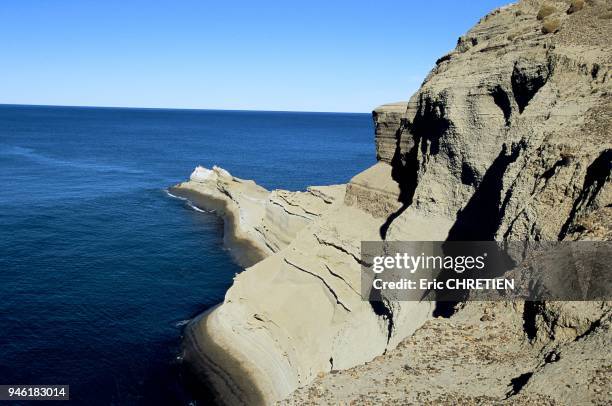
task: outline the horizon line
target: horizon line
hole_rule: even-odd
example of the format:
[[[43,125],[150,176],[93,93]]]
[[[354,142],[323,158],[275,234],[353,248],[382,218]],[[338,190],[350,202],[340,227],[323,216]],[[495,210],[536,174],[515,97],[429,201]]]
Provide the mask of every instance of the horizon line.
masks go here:
[[[107,106],[85,105],[39,104],[7,103],[0,103],[0,107],[5,106],[28,107],[46,107],[69,108],[87,108],[92,109],[96,108],[101,109],[122,109],[145,110],[158,110],[201,111],[217,111],[240,112],[258,112],[281,113],[313,113],[336,114],[371,114],[374,108],[368,112],[329,111],[297,110],[281,110],[249,109],[231,109],[184,107],[147,107],[125,106]]]

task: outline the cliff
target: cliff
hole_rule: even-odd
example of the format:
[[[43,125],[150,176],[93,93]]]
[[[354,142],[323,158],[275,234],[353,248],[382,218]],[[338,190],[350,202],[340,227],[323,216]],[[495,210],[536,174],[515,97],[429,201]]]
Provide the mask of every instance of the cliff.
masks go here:
[[[354,177],[349,184],[294,193],[281,191],[270,192],[216,169],[177,187],[185,192],[208,197],[229,214],[230,234],[252,243],[263,258],[236,277],[222,304],[191,323],[186,332],[185,360],[214,386],[220,399],[228,403],[267,403],[286,398],[296,389],[324,377],[297,393],[287,402],[357,400],[374,392],[373,399],[399,401],[407,386],[389,392],[384,383],[400,382],[420,388],[416,381],[424,381],[422,389],[411,391],[412,402],[439,401],[474,399],[519,401],[522,396],[564,402],[545,383],[547,379],[559,379],[557,370],[576,365],[591,384],[584,386],[577,376],[569,384],[581,396],[597,400],[596,388],[602,387],[609,355],[601,344],[609,341],[610,303],[524,304],[467,305],[448,319],[431,319],[436,303],[397,302],[371,303],[360,298],[360,242],[366,240],[541,240],[610,239],[612,192],[610,185],[612,142],[609,131],[612,87],[610,83],[612,14],[607,2],[557,2],[523,1],[491,12],[460,39],[452,52],[440,58],[417,92],[408,101],[375,109],[377,164]],[[459,382],[475,386],[481,381],[492,387],[489,395],[477,389],[445,389],[455,374],[466,374]],[[473,341],[471,363],[443,358],[444,353],[464,349]],[[586,351],[599,361],[584,361]],[[485,321],[491,335],[479,330]],[[441,388],[427,392],[427,383]],[[513,363],[519,353],[522,364]],[[375,358],[374,364],[359,367]]]
[[[244,180],[235,177],[225,170],[216,166],[209,170],[200,166],[191,173],[190,180],[170,188],[173,194],[189,199],[197,205],[209,210],[213,210],[224,219],[224,242],[232,251],[236,260],[244,266],[249,266],[287,246],[301,229],[319,217],[336,203],[343,200],[345,189],[344,185],[309,187],[306,192],[292,192],[280,190],[269,191],[250,180]]]
[[[345,202],[354,198],[344,195],[345,185],[310,189],[306,192],[266,191],[253,183],[235,178],[219,168],[214,168],[205,179],[197,175],[202,169],[195,171],[191,180],[173,188],[172,193],[197,199],[197,203],[201,208],[221,210],[229,220],[230,248],[237,238],[248,238],[266,258],[235,277],[222,305],[191,323],[186,331],[185,359],[218,390],[219,397],[226,403],[267,403],[285,397],[298,387],[310,382],[319,374],[334,369],[351,367],[367,361],[396,345],[399,340],[412,332],[432,314],[433,303],[403,303],[390,310],[362,300],[360,294],[360,241],[380,239],[379,228],[383,220]],[[367,179],[372,175],[380,176],[380,165],[360,175],[358,197],[363,189],[369,194]],[[268,241],[279,241],[274,224],[282,224],[283,234],[293,236],[291,243],[275,246]],[[430,239],[440,239],[444,236],[433,231]],[[310,202],[306,211],[301,204]],[[297,212],[299,220],[291,223]],[[390,167],[381,167],[388,172]]]

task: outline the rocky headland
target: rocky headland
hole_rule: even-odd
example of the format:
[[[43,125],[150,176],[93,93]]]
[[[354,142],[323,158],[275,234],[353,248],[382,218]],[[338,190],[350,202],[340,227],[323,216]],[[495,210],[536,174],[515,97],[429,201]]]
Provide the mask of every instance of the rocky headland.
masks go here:
[[[347,185],[312,187],[303,192],[268,191],[253,182],[239,179],[220,168],[196,168],[189,181],[173,187],[171,193],[187,197],[203,209],[215,210],[226,219],[225,240],[247,270],[237,275],[222,304],[194,320],[186,329],[184,359],[214,391],[220,401],[229,404],[281,403],[300,404],[400,403],[417,404],[485,404],[496,403],[571,404],[608,403],[612,396],[612,376],[610,318],[611,302],[473,302],[456,305],[450,312],[434,302],[367,302],[360,295],[360,241],[392,240],[421,241],[452,240],[609,240],[612,235],[612,151],[611,122],[612,4],[606,1],[522,1],[490,12],[459,40],[455,49],[440,59],[410,101],[381,106],[373,112],[378,163],[353,178]]]

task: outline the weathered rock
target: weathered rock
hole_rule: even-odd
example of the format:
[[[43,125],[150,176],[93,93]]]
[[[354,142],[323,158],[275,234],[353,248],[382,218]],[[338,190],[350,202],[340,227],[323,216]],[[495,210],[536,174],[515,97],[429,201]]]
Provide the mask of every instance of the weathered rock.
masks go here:
[[[580,11],[565,16],[568,4],[554,1],[550,17],[561,20],[559,32],[543,36],[538,15],[543,6],[541,1],[524,1],[492,12],[460,39],[456,49],[441,59],[409,103],[398,132],[397,148],[389,162],[389,150],[380,159],[393,164],[392,175],[399,185],[403,206],[392,215],[385,232],[388,239],[402,239],[412,227],[428,228],[417,220],[435,215],[442,221],[451,220],[447,238],[459,240],[544,240],[609,239],[612,232],[611,200],[612,138],[609,134],[612,106],[610,75],[612,52],[606,38],[612,37],[612,23],[598,18],[609,8],[604,1],[587,2]],[[448,320],[431,320],[398,348],[368,364],[334,374],[329,374],[296,392],[283,403],[292,404],[384,403],[455,404],[509,403],[514,404],[608,404],[612,390],[610,375],[610,302],[529,302],[523,303],[469,303]]]
[[[375,217],[385,219],[401,208],[399,185],[393,179],[391,175],[392,171],[392,166],[384,162],[380,162],[357,175],[351,179],[346,188],[345,203],[348,206],[353,206],[365,211]]]
[[[360,297],[360,241],[380,239],[379,228],[383,220],[375,218],[359,208],[345,205],[342,199],[337,198],[325,203],[328,207],[297,232],[289,244],[272,255],[270,227],[265,227],[263,214],[256,217],[260,221],[246,220],[237,224],[248,225],[247,230],[261,229],[260,242],[268,241],[268,256],[237,276],[222,305],[192,323],[188,329],[184,359],[214,386],[220,399],[229,404],[260,402],[266,403],[286,397],[296,388],[312,381],[318,374],[361,364],[393,347],[431,316],[433,303],[408,303],[377,307]],[[250,196],[245,191],[245,182],[222,178],[203,184],[183,184],[177,187],[225,199],[236,214],[247,207],[242,202]],[[268,204],[264,199],[277,199],[279,195],[295,197],[300,196],[283,191],[270,195],[251,185],[247,188],[259,197],[259,204],[275,207],[276,203]],[[283,211],[274,215],[277,224],[295,215]],[[301,208],[288,204],[284,209],[305,213]],[[220,184],[227,193],[217,194]],[[232,365],[241,365],[238,370]]]
[[[376,108],[372,113],[375,124],[375,140],[377,156],[378,160],[391,164],[393,159],[399,138],[402,120],[405,116],[408,102],[398,102],[384,105]]]
[[[437,319],[426,322],[414,335],[400,343],[397,348],[367,364],[344,371],[339,371],[321,376],[310,385],[299,389],[280,404],[292,405],[315,404],[422,404],[431,405],[478,404],[551,405],[606,404],[612,391],[609,346],[612,335],[610,328],[610,307],[600,303],[588,303],[594,326],[579,334],[558,339],[530,340],[525,331],[525,318],[531,310],[524,307],[524,303],[492,302],[469,302],[450,319]],[[565,320],[565,328],[582,326],[581,315],[575,321]],[[579,305],[566,303],[561,306],[573,306],[580,314]]]
[[[342,201],[344,197],[345,185],[310,187],[304,192],[290,192],[282,190],[269,191],[249,180],[245,180],[234,177],[227,171],[216,166],[210,169],[199,166],[193,171],[189,181],[178,184],[171,188],[172,193],[189,199],[200,208],[217,211],[219,215],[224,216],[226,224],[224,238],[226,243],[241,260],[247,257],[245,261],[238,261],[250,265],[283,248],[289,244],[298,232],[327,210],[337,201]]]
[[[525,1],[493,12],[460,39],[457,48],[439,61],[417,93],[410,99],[394,160],[394,177],[400,185],[404,205],[425,215],[437,214],[454,220],[448,238],[481,240],[500,239],[563,239],[571,223],[585,205],[582,201],[594,201],[606,190],[609,180],[612,140],[609,133],[611,115],[610,48],[601,41],[610,34],[610,22],[595,18],[605,6],[598,3],[564,18],[564,29],[552,36],[541,35],[536,17],[541,2]],[[411,211],[397,214],[397,222]],[[603,207],[608,203],[600,202],[597,207]],[[508,39],[510,32],[519,33]]]
[[[288,403],[390,402],[439,403],[543,402],[551,404],[583,398],[596,402],[603,398],[594,388],[609,392],[603,383],[610,355],[602,346],[609,341],[609,303],[523,303],[469,304],[448,320],[429,320],[434,304],[409,302],[371,304],[359,297],[361,240],[543,240],[598,239],[610,237],[612,139],[609,134],[612,106],[610,77],[612,20],[599,18],[607,9],[604,1],[587,2],[580,11],[568,14],[566,2],[549,2],[555,9],[538,19],[542,1],[526,0],[491,12],[458,41],[457,48],[442,58],[407,104],[386,105],[374,111],[378,164],[353,178],[344,190],[312,189],[308,195],[266,191],[251,183],[200,170],[192,181],[178,187],[218,198],[241,226],[244,238],[253,241],[266,257],[236,277],[222,304],[189,326],[185,359],[202,370],[225,402],[269,402],[285,398],[323,373],[326,377],[295,393]],[[572,394],[566,389],[556,392],[544,383],[548,379],[581,388]],[[560,20],[556,33],[542,34],[542,24],[550,18]],[[570,376],[569,365],[575,365],[585,377]],[[339,373],[327,374],[375,359],[372,363]],[[426,322],[399,350],[392,349]]]

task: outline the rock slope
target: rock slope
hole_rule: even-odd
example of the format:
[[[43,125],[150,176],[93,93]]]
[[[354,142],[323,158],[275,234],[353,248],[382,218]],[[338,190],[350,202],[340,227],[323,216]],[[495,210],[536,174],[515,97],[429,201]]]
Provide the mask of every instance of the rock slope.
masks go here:
[[[382,106],[374,111],[378,163],[338,188],[332,202],[321,205],[315,192],[311,198],[325,209],[318,211],[307,204],[294,206],[278,196],[300,196],[285,192],[267,192],[252,184],[233,180],[217,168],[215,180],[197,176],[182,187],[203,195],[214,195],[231,213],[229,223],[242,225],[234,233],[255,242],[264,258],[236,277],[222,304],[192,323],[186,332],[185,360],[212,384],[220,399],[228,403],[266,403],[287,398],[294,390],[324,375],[324,379],[296,393],[288,402],[342,402],[352,400],[402,402],[406,394],[408,403],[517,401],[523,400],[559,402],[584,399],[597,402],[605,395],[598,394],[609,375],[609,303],[539,303],[490,305],[497,317],[487,315],[486,305],[469,304],[448,320],[430,319],[436,303],[369,303],[359,297],[361,240],[547,240],[606,239],[610,237],[612,141],[610,131],[612,86],[610,80],[612,23],[609,1],[549,2],[526,0],[491,12],[460,39],[455,50],[440,58],[419,89],[408,102]],[[366,382],[373,379],[389,384],[397,381],[398,390]],[[545,382],[551,379],[570,388],[557,391]],[[443,354],[467,350],[465,357],[449,358]],[[331,373],[371,361],[375,362],[343,373]],[[284,224],[297,212],[306,218]],[[575,366],[584,376],[566,373]],[[403,341],[423,325],[409,341]]]
[[[311,385],[301,388],[280,404],[290,405],[343,404],[375,405],[386,404],[451,405],[509,404],[520,405],[557,405],[608,404],[612,394],[610,354],[608,349],[612,336],[609,304],[593,303],[587,305],[563,304],[547,305],[546,313],[570,315],[557,328],[559,336],[553,337],[545,320],[539,319],[534,325],[535,336],[530,338],[525,332],[523,315],[531,312],[524,303],[484,302],[470,302],[450,319],[440,318],[428,321],[413,335],[402,342],[393,350],[363,365],[344,371],[335,371],[317,378]],[[599,323],[596,329],[592,328],[593,323]]]
[[[341,198],[346,187],[314,188],[305,193],[267,192],[252,183],[237,179],[218,168],[214,168],[210,177],[199,179],[196,175],[188,182],[175,186],[171,192],[194,199],[199,198],[200,207],[211,208],[210,202],[222,202],[225,215],[232,211],[230,234],[250,236],[267,257],[236,276],[222,304],[190,324],[186,331],[185,360],[214,387],[220,400],[228,404],[247,403],[268,403],[285,397],[298,387],[311,382],[318,374],[363,363],[393,347],[404,337],[421,325],[432,314],[432,303],[402,303],[391,309],[379,309],[360,297],[360,241],[380,239],[379,228],[384,220],[344,202],[354,197]],[[317,199],[324,203],[316,213],[310,205],[306,212],[316,214],[291,232],[296,235],[289,244],[276,251],[266,241],[278,239],[268,226],[265,233],[256,232],[265,224],[285,224],[292,215],[286,211],[305,213],[301,208],[289,205],[267,220],[265,207],[277,206],[270,201],[285,195],[290,202]],[[368,193],[367,184],[361,176],[358,195],[364,190]],[[432,239],[444,238],[436,229],[431,235]],[[260,208],[252,211],[249,205],[256,201]],[[240,215],[241,210],[249,210],[249,215]]]
[[[250,180],[245,180],[234,177],[227,171],[216,166],[210,169],[199,166],[192,173],[189,181],[178,184],[170,189],[172,194],[192,200],[200,208],[217,211],[219,215],[225,218],[225,242],[240,262],[246,265],[250,265],[287,246],[299,231],[330,208],[334,202],[343,200],[345,185],[309,187],[306,192],[290,192],[282,190],[269,191]]]
[[[610,126],[612,106],[610,75],[612,50],[606,39],[612,35],[610,2],[549,2],[526,1],[491,12],[458,41],[457,49],[441,58],[418,92],[412,97],[395,132],[387,123],[377,124],[378,157],[394,165],[394,177],[404,188],[405,205],[392,215],[386,238],[401,239],[417,211],[456,216],[447,238],[473,240],[610,240],[612,230],[610,173],[612,165]],[[608,404],[612,396],[610,302],[531,302],[523,303],[467,303],[449,319],[432,319],[395,349],[365,365],[325,375],[293,394],[284,404]],[[373,117],[397,121],[397,104],[376,109]],[[559,22],[553,33],[543,27],[548,20]],[[389,162],[391,134],[395,134],[396,146]],[[542,9],[551,13],[542,18]]]

